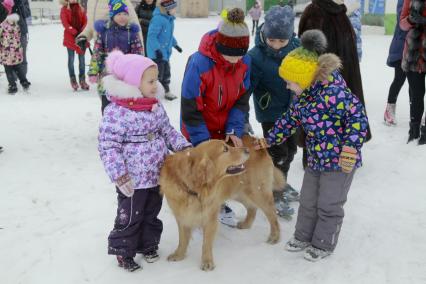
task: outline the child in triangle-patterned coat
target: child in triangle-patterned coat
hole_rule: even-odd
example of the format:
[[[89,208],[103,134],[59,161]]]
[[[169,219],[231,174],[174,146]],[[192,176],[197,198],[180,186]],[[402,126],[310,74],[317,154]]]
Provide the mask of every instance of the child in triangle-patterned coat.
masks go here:
[[[322,54],[325,50],[327,41],[323,33],[318,30],[312,30],[304,33],[301,38],[302,46],[289,53],[284,59],[279,71],[280,75],[287,83],[288,88],[294,91],[296,95],[287,111],[275,122],[275,126],[269,131],[269,135],[266,139],[267,145],[274,145],[282,143],[295,132],[297,128],[302,127],[307,136],[306,145],[308,156],[308,166],[305,171],[301,192],[300,203],[294,238],[287,243],[286,248],[290,251],[299,251],[306,249],[304,257],[308,260],[315,261],[327,256],[332,253],[336,246],[344,215],[343,207],[354,175],[355,169],[361,166],[361,147],[366,139],[368,122],[363,105],[347,86],[339,71],[340,65],[340,60],[335,54]]]

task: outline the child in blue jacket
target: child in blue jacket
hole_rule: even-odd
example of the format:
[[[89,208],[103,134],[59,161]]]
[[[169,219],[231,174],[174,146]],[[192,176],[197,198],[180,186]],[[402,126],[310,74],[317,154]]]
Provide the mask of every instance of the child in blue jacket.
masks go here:
[[[170,65],[169,61],[172,53],[172,47],[174,47],[180,54],[182,51],[173,35],[174,29],[174,25],[177,2],[174,0],[160,0],[160,6],[155,9],[149,26],[147,40],[147,56],[157,63],[159,70],[159,79],[165,90],[165,98],[169,100],[173,100],[177,98],[175,95],[170,92],[170,88],[169,86],[171,78]]]
[[[292,96],[291,90],[288,90],[285,81],[279,76],[278,71],[280,65],[284,57],[291,51],[300,46],[300,42],[294,33],[294,22],[295,16],[293,10],[290,6],[272,6],[265,16],[265,23],[261,25],[256,34],[255,45],[248,53],[251,58],[251,88],[257,121],[261,123],[264,136],[266,137],[269,129],[273,127],[274,123],[289,107]],[[287,177],[291,163],[297,150],[296,138],[292,136],[284,143],[270,147],[268,151],[271,156],[275,166]],[[298,192],[293,189],[288,183],[286,187],[283,191],[274,191],[274,200],[278,215],[288,219],[293,215],[294,209],[289,207],[289,201],[294,201],[298,199]]]

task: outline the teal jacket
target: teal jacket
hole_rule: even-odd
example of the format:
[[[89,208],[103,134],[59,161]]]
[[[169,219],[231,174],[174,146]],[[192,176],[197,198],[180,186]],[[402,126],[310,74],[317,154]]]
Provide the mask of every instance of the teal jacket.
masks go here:
[[[268,46],[262,32],[263,24],[257,31],[255,42],[255,46],[248,53],[251,58],[251,84],[250,93],[253,93],[253,98],[256,116],[257,121],[261,123],[266,122],[274,122],[288,109],[292,96],[292,92],[287,89],[285,81],[279,75],[278,70],[284,57],[290,52],[300,46],[300,41],[294,34],[287,45],[278,51],[275,51]]]

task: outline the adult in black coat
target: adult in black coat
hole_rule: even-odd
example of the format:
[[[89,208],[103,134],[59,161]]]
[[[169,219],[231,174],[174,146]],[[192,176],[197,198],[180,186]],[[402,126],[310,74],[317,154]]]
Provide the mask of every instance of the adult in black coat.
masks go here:
[[[147,37],[149,25],[152,18],[153,11],[155,10],[156,6],[156,0],[141,0],[141,1],[136,7],[136,13],[142,30],[144,45],[145,49],[147,46]]]
[[[343,68],[341,69],[342,75],[351,91],[358,97],[365,107],[365,104],[361,76],[356,44],[356,37],[351,23],[346,13],[347,10],[343,0],[312,0],[312,3],[306,7],[300,19],[298,32],[299,38],[306,30],[319,29],[324,33],[327,39],[328,45],[326,52],[334,53],[341,59]],[[371,134],[370,127],[368,127],[367,141],[371,140]]]

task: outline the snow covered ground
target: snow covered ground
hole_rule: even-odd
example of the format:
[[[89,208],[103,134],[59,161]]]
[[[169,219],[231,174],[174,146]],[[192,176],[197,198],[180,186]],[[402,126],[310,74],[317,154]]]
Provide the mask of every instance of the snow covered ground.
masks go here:
[[[281,221],[282,241],[273,247],[265,243],[269,228],[265,217],[260,212],[252,229],[243,231],[220,227],[214,247],[216,270],[206,273],[199,269],[202,239],[200,234],[194,234],[186,259],[178,263],[167,263],[166,256],[175,249],[178,239],[175,221],[166,203],[159,215],[165,224],[160,248],[161,260],[153,264],[145,264],[138,255],[136,260],[143,263],[145,269],[131,274],[117,267],[114,257],[106,255],[108,233],[112,227],[116,208],[116,196],[99,160],[97,149],[97,133],[100,116],[100,102],[93,86],[90,92],[71,92],[69,85],[66,64],[66,50],[62,46],[62,27],[58,25],[30,27],[29,58],[29,79],[32,83],[31,94],[18,93],[15,97],[6,94],[7,83],[4,74],[0,77],[0,145],[6,148],[0,156],[0,283],[8,284],[25,283],[103,283],[311,283],[426,283],[426,271],[424,263],[426,251],[426,195],[424,179],[426,172],[426,146],[420,147],[414,143],[406,144],[408,125],[408,103],[407,84],[403,89],[399,98],[397,114],[399,125],[391,128],[384,126],[382,119],[389,85],[394,71],[384,65],[391,37],[376,35],[364,35],[364,54],[362,70],[367,108],[374,139],[364,146],[364,167],[357,172],[346,206],[346,215],[339,243],[334,255],[318,263],[310,263],[304,260],[301,253],[290,253],[283,250],[284,244],[292,235],[295,221]],[[177,19],[175,34],[185,53],[172,56],[172,90],[178,95],[187,57],[196,50],[202,34],[217,25],[218,17],[207,19]],[[289,183],[300,189],[303,174],[300,150],[291,168]],[[180,101],[164,102],[174,126],[178,127]],[[239,204],[231,203],[238,215],[243,217],[244,211]],[[251,114],[252,123],[259,136],[262,130]]]

